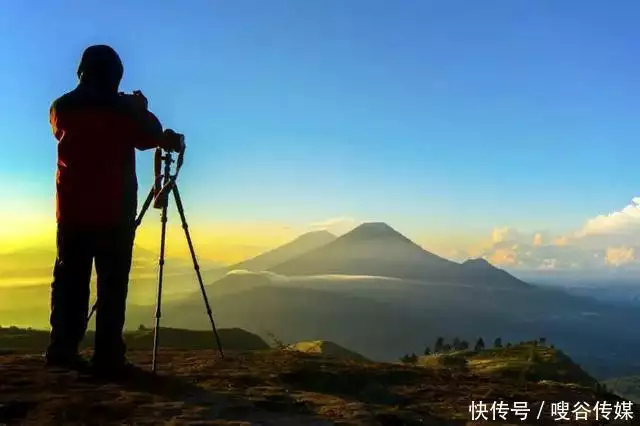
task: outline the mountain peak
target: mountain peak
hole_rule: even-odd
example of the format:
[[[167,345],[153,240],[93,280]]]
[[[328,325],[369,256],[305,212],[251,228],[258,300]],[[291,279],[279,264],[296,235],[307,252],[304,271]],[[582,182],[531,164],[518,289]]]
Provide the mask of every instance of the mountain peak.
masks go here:
[[[484,258],[473,258],[467,260],[461,265],[468,273],[472,274],[474,280],[478,283],[484,282],[485,284],[489,284],[494,287],[511,287],[516,283],[520,288],[525,287],[530,287],[530,285],[513,276],[506,271],[493,265],[487,260]]]
[[[422,279],[435,276],[440,279],[442,275],[450,274],[450,268],[460,266],[427,251],[384,222],[366,222],[324,246],[270,269],[271,272],[292,276],[327,275],[335,274],[342,275],[363,275],[413,279]]]
[[[364,222],[357,226],[359,228],[379,228],[394,229],[388,223],[384,222]]]
[[[484,258],[473,258],[466,260],[463,264],[463,265],[475,267],[490,268],[494,268],[494,266]]]
[[[407,241],[409,239],[386,223],[382,222],[365,222],[343,236],[343,237],[352,238],[371,239],[388,238],[401,239]]]
[[[391,226],[384,222],[364,222],[354,229],[363,229],[380,230],[384,230],[396,232]]]
[[[283,245],[275,248],[250,259],[244,261],[230,267],[229,270],[237,269],[255,271],[261,271],[266,270],[282,263],[288,261],[315,249],[323,246],[335,240],[337,237],[325,230],[319,230],[306,233]]]

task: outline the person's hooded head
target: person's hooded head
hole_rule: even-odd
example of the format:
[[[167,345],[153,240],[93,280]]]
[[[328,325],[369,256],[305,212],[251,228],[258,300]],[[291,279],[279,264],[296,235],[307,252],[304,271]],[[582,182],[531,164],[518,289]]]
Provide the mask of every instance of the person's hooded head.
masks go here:
[[[80,83],[90,85],[105,90],[117,92],[124,71],[122,62],[119,56],[114,49],[106,45],[93,45],[84,50],[77,72]]]

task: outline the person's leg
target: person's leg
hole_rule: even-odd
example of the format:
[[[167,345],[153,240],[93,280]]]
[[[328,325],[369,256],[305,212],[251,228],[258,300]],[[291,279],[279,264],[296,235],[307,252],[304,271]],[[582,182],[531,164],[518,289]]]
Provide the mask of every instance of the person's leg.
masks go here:
[[[92,252],[91,235],[84,230],[69,226],[58,225],[57,234],[57,256],[55,261],[51,291],[51,310],[50,319],[51,331],[49,345],[45,356],[48,364],[63,365],[77,361],[79,346],[84,337],[86,330],[92,266]]]
[[[124,364],[126,360],[125,356],[126,348],[122,336],[125,319],[129,275],[132,261],[132,255],[135,232],[135,226],[119,226],[104,229],[97,241],[95,262],[96,266],[98,294],[97,302],[95,348],[93,359],[94,364],[98,366],[116,366]]]

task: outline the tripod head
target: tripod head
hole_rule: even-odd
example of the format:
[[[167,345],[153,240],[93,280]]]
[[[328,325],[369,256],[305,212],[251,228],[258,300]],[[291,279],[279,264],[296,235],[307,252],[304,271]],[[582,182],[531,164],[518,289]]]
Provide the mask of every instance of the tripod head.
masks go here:
[[[177,161],[173,157],[174,152],[157,147],[154,156],[154,203],[153,207],[156,209],[161,209],[168,204],[168,196],[174,185],[184,161],[185,148],[184,141],[184,135],[180,135],[182,149],[178,153]],[[175,174],[171,175],[171,167],[172,163],[176,163],[176,169]]]

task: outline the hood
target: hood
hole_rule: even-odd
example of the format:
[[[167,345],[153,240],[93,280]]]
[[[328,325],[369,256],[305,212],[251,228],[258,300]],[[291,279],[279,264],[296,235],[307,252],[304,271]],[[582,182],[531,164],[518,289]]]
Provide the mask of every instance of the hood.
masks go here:
[[[121,80],[123,76],[123,65],[119,56],[115,50],[109,46],[105,45],[95,45],[87,48],[83,53],[77,72],[81,84],[85,85],[89,85],[100,89],[117,92]]]

